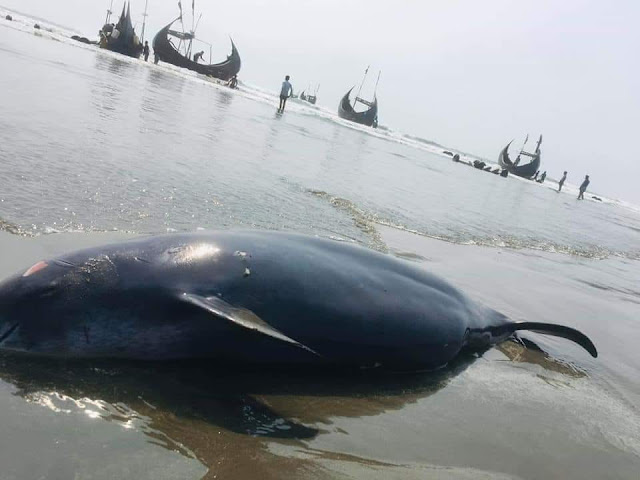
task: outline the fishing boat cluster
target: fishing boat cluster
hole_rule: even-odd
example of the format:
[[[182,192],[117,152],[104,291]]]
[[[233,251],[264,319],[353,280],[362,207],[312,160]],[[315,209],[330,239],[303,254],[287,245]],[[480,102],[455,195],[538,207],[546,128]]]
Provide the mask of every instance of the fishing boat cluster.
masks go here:
[[[493,168],[482,161],[478,160],[471,162],[464,162],[475,168],[505,177],[511,174],[524,178],[538,181],[540,183],[544,182],[546,176],[546,172],[543,173],[540,179],[538,179],[539,170],[541,162],[541,152],[542,134],[538,140],[534,152],[527,152],[525,149],[529,137],[527,135],[526,139],[515,160],[512,161],[508,154],[508,150],[513,140],[506,145],[500,153],[498,160],[499,167]],[[460,156],[449,151],[445,151],[444,153],[451,156],[455,162],[460,162]],[[522,157],[527,157],[531,159],[528,163],[520,164]]]
[[[239,51],[231,39],[231,53],[224,62],[216,63],[200,63],[205,51],[195,52],[193,48],[197,25],[195,21],[195,11],[192,12],[192,24],[190,30],[185,30],[181,1],[177,3],[180,11],[178,17],[170,22],[155,35],[152,43],[155,63],[164,62],[183,68],[189,69],[201,74],[229,82],[229,86],[237,87],[237,75],[242,67]],[[111,7],[107,11],[107,17],[104,25],[99,32],[100,38],[98,42],[93,42],[83,37],[71,37],[84,43],[97,43],[100,47],[135,58],[145,54],[145,61],[149,50],[138,37],[132,23],[130,11],[130,2],[125,2],[117,23],[110,23]],[[378,123],[377,116],[377,100],[375,93],[372,101],[361,98],[358,93],[352,103],[350,97],[353,87],[344,96],[339,104],[338,113],[340,117],[356,123],[376,128]],[[313,104],[317,102],[318,85],[312,92],[310,87],[309,92],[303,91],[297,99]],[[359,104],[366,105],[365,111],[356,111],[355,107]],[[171,29],[178,22],[183,26],[181,30]],[[195,2],[192,2],[192,9],[195,10]],[[144,23],[141,37],[144,38]],[[144,17],[146,21],[146,5]]]
[[[185,29],[182,5],[178,2],[179,16],[171,21],[154,36],[152,43],[155,63],[164,62],[224,81],[232,88],[237,88],[237,77],[242,65],[240,55],[235,44],[231,38],[231,52],[227,59],[219,63],[211,63],[211,45],[199,39],[197,41],[209,46],[209,63],[200,63],[204,57],[205,51],[194,52],[197,24],[195,18],[195,2],[192,2],[192,23],[190,28]],[[72,36],[73,39],[83,43],[98,45],[102,48],[135,58],[145,55],[146,61],[150,51],[148,44],[137,35],[131,19],[130,2],[124,1],[121,15],[116,23],[111,23],[113,0],[112,0],[103,26],[99,32],[99,41],[93,41],[84,37]],[[461,162],[482,170],[506,177],[511,174],[528,179],[537,179],[541,161],[541,134],[533,153],[525,151],[527,139],[514,161],[509,157],[508,150],[513,141],[509,142],[500,153],[498,159],[498,167],[492,167],[479,160],[471,162]],[[339,117],[352,122],[374,128],[378,127],[378,102],[376,92],[380,76],[379,72],[372,100],[363,99],[360,94],[369,69],[368,67],[356,95],[352,96],[355,86],[348,90],[339,102],[337,113]],[[310,87],[294,98],[315,105],[319,88],[318,84],[314,89]],[[444,150],[455,161],[460,162],[460,155]],[[526,163],[520,163],[523,156],[531,160]],[[141,37],[144,39],[145,22],[143,22]],[[148,0],[146,0],[144,19],[146,20]],[[181,30],[172,28],[179,22]],[[358,105],[366,107],[357,110]]]

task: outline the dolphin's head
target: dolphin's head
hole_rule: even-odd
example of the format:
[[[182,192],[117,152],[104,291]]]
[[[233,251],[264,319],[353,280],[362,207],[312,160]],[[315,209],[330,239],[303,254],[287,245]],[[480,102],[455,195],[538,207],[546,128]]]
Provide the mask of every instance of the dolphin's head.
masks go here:
[[[102,280],[116,277],[113,266],[103,259],[86,257],[77,262],[60,259],[39,261],[27,269],[0,283],[0,350],[52,354],[64,354],[71,344],[69,334],[77,334],[83,311],[87,305],[109,285],[108,281],[96,291],[96,286],[92,279],[92,275],[98,275]]]

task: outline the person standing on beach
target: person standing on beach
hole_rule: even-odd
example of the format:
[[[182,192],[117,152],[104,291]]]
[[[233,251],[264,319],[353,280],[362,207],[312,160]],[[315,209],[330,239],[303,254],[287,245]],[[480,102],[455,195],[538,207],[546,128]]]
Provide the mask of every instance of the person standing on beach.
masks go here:
[[[586,174],[585,179],[579,188],[579,194],[577,198],[580,199],[584,199],[584,193],[586,190],[590,182],[589,177],[590,176]]]
[[[566,179],[567,175],[567,171],[564,171],[563,175],[559,182],[558,183],[558,192],[560,192]]]
[[[147,63],[150,52],[148,41],[145,41],[145,43],[143,48],[143,52],[145,63],[146,61]]]
[[[280,94],[280,102],[278,110],[279,113],[283,113],[284,111],[287,99],[293,94],[292,84],[289,82],[290,76],[286,75],[284,83],[283,81]]]

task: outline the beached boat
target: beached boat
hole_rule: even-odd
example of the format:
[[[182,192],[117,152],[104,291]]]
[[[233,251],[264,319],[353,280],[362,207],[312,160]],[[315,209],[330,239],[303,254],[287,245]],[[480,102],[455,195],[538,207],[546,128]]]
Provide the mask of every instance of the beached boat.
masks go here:
[[[356,97],[353,105],[351,104],[350,95],[354,87],[352,87],[343,97],[339,104],[338,115],[342,118],[357,123],[368,126],[377,126],[377,114],[378,106],[376,97],[370,102],[360,98]],[[362,103],[368,107],[365,111],[357,112],[353,106],[358,103]]]
[[[136,34],[131,20],[130,9],[130,3],[126,2],[123,6],[122,13],[117,23],[115,24],[109,22],[111,10],[108,10],[105,24],[100,31],[99,47],[135,58],[139,58],[144,47]]]
[[[308,94],[304,93],[308,90],[308,91],[311,91],[311,86],[309,85],[308,89],[302,91],[299,98],[302,100],[315,105],[317,101],[317,93],[319,90],[319,86],[318,84],[314,90],[313,89],[314,94]]]
[[[307,95],[304,90],[300,95],[299,98],[300,100],[313,104],[315,104],[317,100],[317,96],[315,95]]]
[[[377,87],[380,77],[380,72],[378,75],[372,101],[365,100],[359,96],[368,73],[369,67],[367,67],[363,79],[352,105],[350,97],[353,87],[343,96],[338,107],[338,115],[342,118],[360,124],[377,128],[378,124],[377,114],[378,112],[378,104],[376,95]],[[359,103],[367,107],[365,111],[356,111],[356,106]]]
[[[524,178],[531,179],[540,168],[541,160],[541,154],[540,147],[542,140],[542,136],[541,134],[533,153],[526,152],[524,149],[528,136],[515,161],[511,160],[508,154],[508,149],[513,141],[509,142],[500,153],[498,161],[501,167],[513,174]],[[521,156],[525,156],[531,158],[530,162],[524,165],[520,165]]]
[[[195,71],[201,74],[224,80],[228,80],[238,73],[241,67],[241,60],[237,49],[232,39],[231,42],[232,51],[225,61],[215,64],[202,64],[191,59],[191,46],[196,34],[192,32],[180,32],[171,30],[171,27],[177,19],[170,23],[157,33],[153,41],[153,48],[157,63],[158,60]],[[171,37],[178,40],[180,45],[185,45],[185,54],[181,53],[178,47],[174,46],[171,40]]]

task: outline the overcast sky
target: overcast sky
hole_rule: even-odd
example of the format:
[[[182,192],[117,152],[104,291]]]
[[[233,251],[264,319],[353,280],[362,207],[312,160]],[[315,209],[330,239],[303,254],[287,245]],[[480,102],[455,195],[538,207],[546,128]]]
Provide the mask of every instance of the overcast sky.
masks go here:
[[[296,0],[195,0],[197,12],[203,13],[197,36],[214,43],[214,62],[223,60],[229,50],[228,34],[234,38],[242,58],[241,80],[277,91],[284,75],[289,74],[297,92],[311,82],[321,84],[318,103],[334,110],[345,91],[360,81],[366,65],[383,70],[378,90],[380,123],[404,132],[414,134],[495,160],[501,148],[514,137],[519,145],[526,135],[544,135],[542,169],[557,179],[566,168],[571,183],[579,183],[586,173],[591,175],[592,189],[605,195],[640,203],[640,26],[640,0],[589,1],[585,0]],[[51,20],[94,37],[103,22],[109,0],[0,0],[2,5]],[[149,0],[147,37],[150,41],[157,30],[178,15],[177,0]],[[132,0],[132,16],[140,31],[145,0]],[[114,0],[114,11],[122,9],[122,0]],[[190,10],[191,0],[182,0],[184,10]]]

